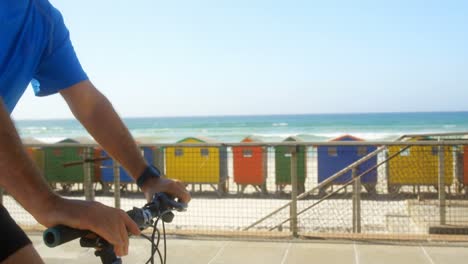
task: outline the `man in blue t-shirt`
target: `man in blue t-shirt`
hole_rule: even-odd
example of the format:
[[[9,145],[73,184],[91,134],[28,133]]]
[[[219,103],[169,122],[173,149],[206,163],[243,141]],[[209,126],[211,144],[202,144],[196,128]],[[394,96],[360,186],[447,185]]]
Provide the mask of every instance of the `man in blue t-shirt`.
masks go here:
[[[140,234],[136,224],[121,210],[105,206],[99,203],[64,199],[52,192],[29,157],[24,150],[17,132],[9,115],[24,92],[30,82],[37,97],[58,93],[64,98],[75,116],[106,151],[123,165],[136,180],[147,198],[155,192],[166,192],[178,198],[183,202],[188,203],[191,197],[182,183],[161,177],[158,171],[147,164],[127,129],[107,99],[94,87],[83,70],[76,56],[60,12],[46,0],[0,0],[0,186],[10,194],[43,225],[48,227],[61,224],[76,228],[92,230],[113,244],[117,255],[126,255],[128,250],[128,233]],[[4,207],[0,205],[0,263],[43,263],[26,236],[13,221]]]

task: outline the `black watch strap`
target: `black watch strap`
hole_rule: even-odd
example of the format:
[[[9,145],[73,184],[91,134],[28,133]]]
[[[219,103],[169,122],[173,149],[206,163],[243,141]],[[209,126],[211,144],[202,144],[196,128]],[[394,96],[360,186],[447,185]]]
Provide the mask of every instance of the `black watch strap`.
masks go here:
[[[151,165],[149,165],[143,172],[137,180],[137,185],[141,188],[148,179],[153,178],[158,178],[161,176],[161,172],[155,166]]]

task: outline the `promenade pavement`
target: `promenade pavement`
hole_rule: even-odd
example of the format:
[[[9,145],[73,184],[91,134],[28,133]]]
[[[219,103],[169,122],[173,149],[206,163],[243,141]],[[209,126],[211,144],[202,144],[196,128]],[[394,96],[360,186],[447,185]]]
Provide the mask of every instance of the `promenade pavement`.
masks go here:
[[[367,264],[466,264],[468,259],[468,245],[459,244],[431,245],[423,244],[403,245],[366,243],[347,241],[294,241],[266,242],[232,240],[215,240],[176,238],[167,239],[167,263],[188,264],[308,264],[316,263]],[[56,248],[49,248],[43,244],[41,233],[33,233],[29,235],[39,253],[47,264],[85,264],[100,263],[99,259],[93,255],[94,250],[81,248],[76,240]],[[149,242],[140,238],[131,238],[129,255],[123,258],[123,263],[146,263],[150,252]]]

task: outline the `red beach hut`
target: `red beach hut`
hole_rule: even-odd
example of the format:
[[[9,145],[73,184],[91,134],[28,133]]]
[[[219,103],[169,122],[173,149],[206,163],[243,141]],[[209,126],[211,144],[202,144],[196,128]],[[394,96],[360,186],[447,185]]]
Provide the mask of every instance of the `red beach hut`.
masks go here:
[[[232,148],[233,154],[233,169],[234,181],[238,186],[238,192],[240,187],[242,193],[248,185],[252,185],[256,190],[265,193],[267,192],[266,184],[267,172],[267,153],[262,145],[256,146],[236,146]],[[245,138],[240,142],[245,143],[258,143],[262,142],[258,138],[251,136]]]

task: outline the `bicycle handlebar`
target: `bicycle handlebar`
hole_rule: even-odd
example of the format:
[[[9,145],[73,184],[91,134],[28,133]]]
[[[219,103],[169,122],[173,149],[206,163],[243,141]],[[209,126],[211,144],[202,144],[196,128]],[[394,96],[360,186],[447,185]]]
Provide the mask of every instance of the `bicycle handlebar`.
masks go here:
[[[137,208],[135,207],[127,213],[130,217],[138,226],[142,231],[153,224],[153,218],[160,217],[165,222],[169,223],[173,220],[174,216],[172,212],[173,210],[180,211],[184,211],[187,209],[187,205],[176,201],[168,195],[164,193],[155,193],[151,202],[146,204],[143,208]],[[88,230],[83,230],[71,228],[63,225],[60,225],[49,228],[43,232],[43,237],[44,243],[49,247],[55,247],[63,244],[78,238],[85,237],[94,233]]]

